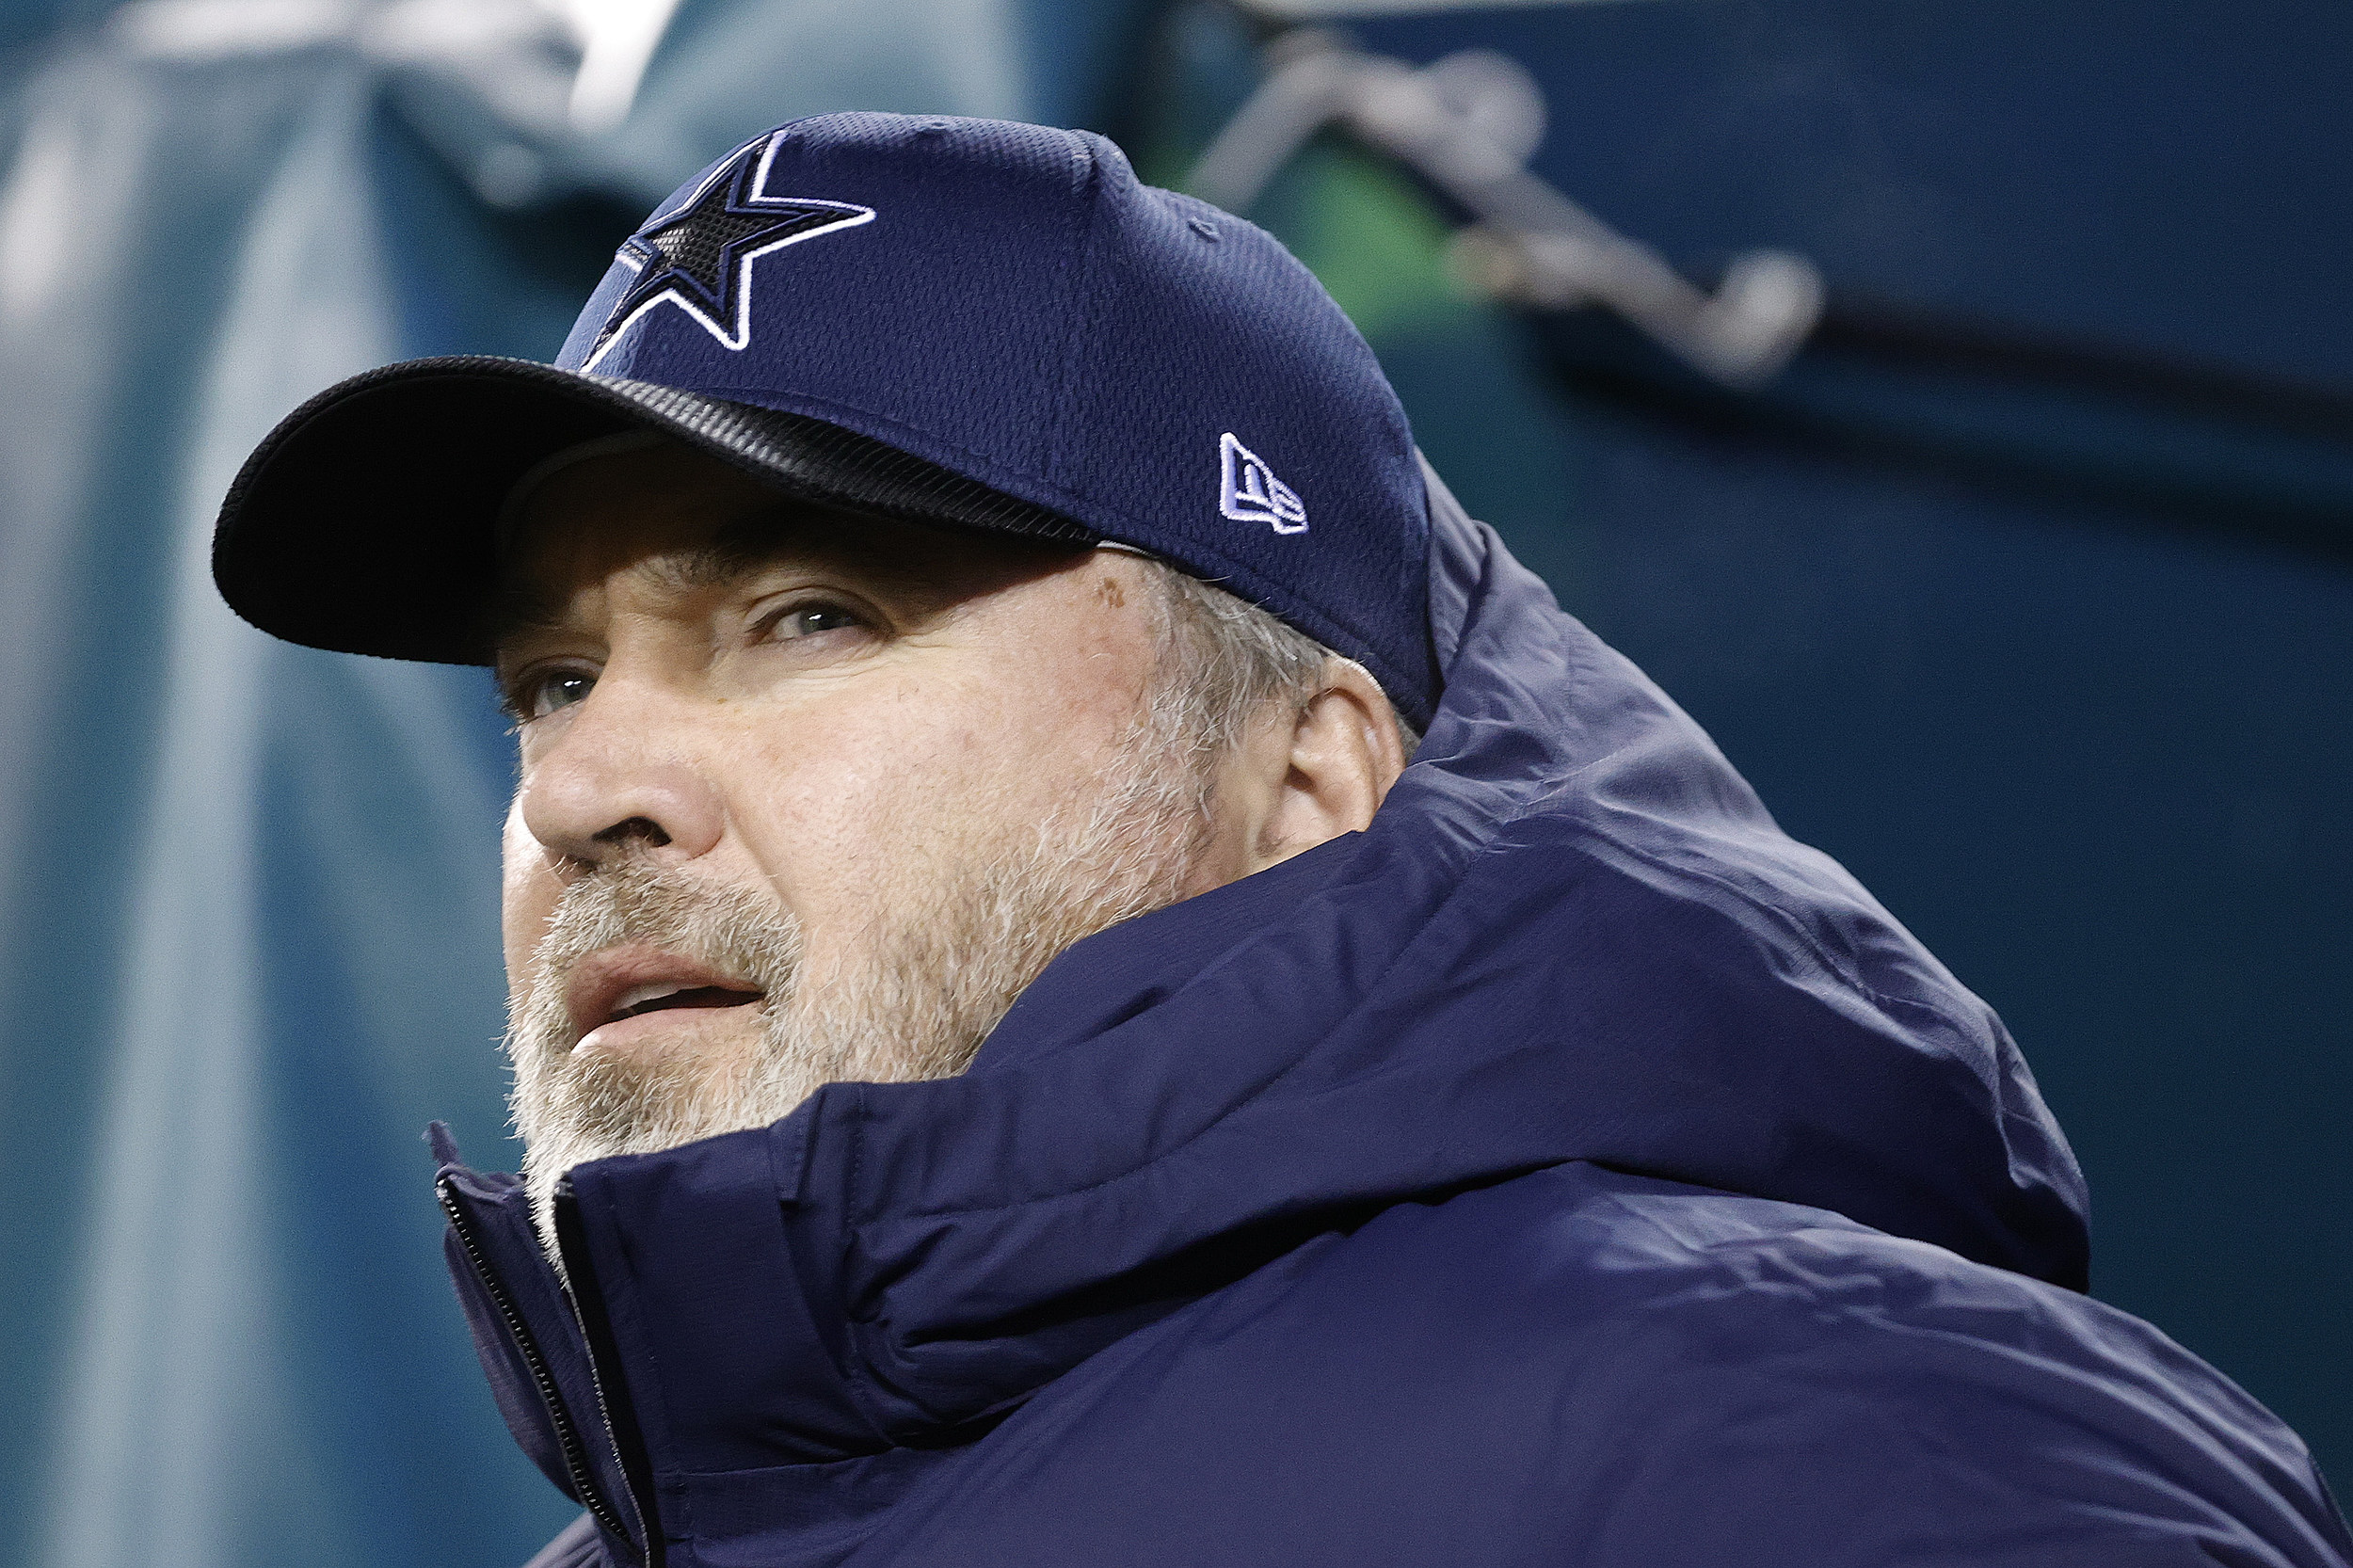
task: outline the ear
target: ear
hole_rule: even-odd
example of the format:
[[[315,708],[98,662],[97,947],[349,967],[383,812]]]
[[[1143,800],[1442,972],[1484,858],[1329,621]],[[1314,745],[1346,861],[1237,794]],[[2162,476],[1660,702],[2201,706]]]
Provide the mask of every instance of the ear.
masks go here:
[[[1245,841],[1245,874],[1271,866],[1340,835],[1366,828],[1405,764],[1401,740],[1391,707],[1369,674],[1354,663],[1335,657],[1325,664],[1321,688],[1292,718],[1285,734],[1279,723],[1243,750],[1253,777],[1245,781],[1243,805],[1250,830]]]

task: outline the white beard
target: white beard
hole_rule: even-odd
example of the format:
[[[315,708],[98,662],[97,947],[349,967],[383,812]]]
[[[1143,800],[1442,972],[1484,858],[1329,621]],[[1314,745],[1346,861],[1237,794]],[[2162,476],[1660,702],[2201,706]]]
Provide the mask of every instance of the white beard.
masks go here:
[[[510,1002],[507,1045],[515,1073],[512,1112],[526,1148],[522,1170],[540,1233],[553,1253],[552,1198],[565,1171],[588,1160],[655,1150],[776,1122],[827,1081],[911,1081],[958,1074],[1016,997],[1059,952],[1087,935],[1182,898],[1206,849],[1208,822],[1204,770],[1147,720],[1112,773],[1009,855],[975,853],[957,864],[921,857],[933,886],[899,895],[837,950],[844,955],[818,971],[806,964],[800,922],[772,896],[624,856],[567,888]],[[758,1051],[574,1056],[579,1033],[565,1005],[570,969],[592,952],[627,941],[647,941],[756,984],[763,993],[764,1034]]]

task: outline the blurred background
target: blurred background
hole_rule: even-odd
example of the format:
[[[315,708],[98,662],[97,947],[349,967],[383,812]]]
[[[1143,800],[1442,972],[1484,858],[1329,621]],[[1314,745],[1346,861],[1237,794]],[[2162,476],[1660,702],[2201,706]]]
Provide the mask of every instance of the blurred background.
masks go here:
[[[2353,1462],[2353,9],[2277,0],[2152,7],[2017,0],[1570,0],[1472,8],[1416,0],[7,0],[0,18],[0,1560],[51,1568],[518,1564],[570,1515],[500,1428],[443,1279],[422,1125],[446,1116],[476,1165],[513,1165],[503,1115],[494,862],[508,746],[478,674],[314,655],[250,633],[214,598],[204,562],[211,516],[250,443],[311,392],[378,361],[466,350],[546,358],[634,219],[705,161],[784,118],[849,106],[1011,117],[1102,130],[1147,174],[1246,209],[1313,265],[1378,349],[1436,467],[1580,615],[1697,714],[1793,832],[1837,855],[2009,1019],[2076,1144],[2095,1193],[2095,1290],[2209,1358],[2297,1426],[2341,1481]]]

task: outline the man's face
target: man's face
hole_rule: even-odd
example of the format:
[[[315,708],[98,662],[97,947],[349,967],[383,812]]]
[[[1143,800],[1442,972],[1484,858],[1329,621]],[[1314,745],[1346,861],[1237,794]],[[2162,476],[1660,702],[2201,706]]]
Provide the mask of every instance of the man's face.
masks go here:
[[[1133,558],[907,525],[841,520],[794,506],[721,464],[669,445],[590,459],[558,472],[531,499],[509,558],[510,618],[499,645],[500,678],[520,723],[521,776],[504,837],[504,933],[527,1174],[543,1207],[560,1171],[584,1159],[660,1146],[775,1119],[824,1080],[920,1078],[957,1070],[1015,994],[1070,940],[1225,879],[1198,766],[1145,719],[1161,628],[1153,590]]]

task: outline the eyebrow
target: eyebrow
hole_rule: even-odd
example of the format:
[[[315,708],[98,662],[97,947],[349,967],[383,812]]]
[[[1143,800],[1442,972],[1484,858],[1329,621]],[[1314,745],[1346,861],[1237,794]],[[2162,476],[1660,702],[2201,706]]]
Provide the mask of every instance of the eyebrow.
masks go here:
[[[767,565],[782,552],[785,530],[772,525],[756,528],[741,521],[725,526],[713,540],[691,549],[672,552],[646,559],[637,568],[659,589],[675,592],[689,592],[724,586]]]
[[[903,589],[938,588],[942,578],[919,557],[881,548],[856,532],[854,518],[827,518],[827,524],[841,531],[814,546],[814,530],[791,509],[782,506],[764,508],[723,525],[707,543],[646,558],[633,568],[646,574],[660,590],[683,594],[723,587],[771,564],[797,545],[811,544],[808,553],[829,564],[843,566]],[[493,648],[525,632],[557,632],[566,627],[563,602],[530,584],[504,573],[484,616],[488,640]]]

